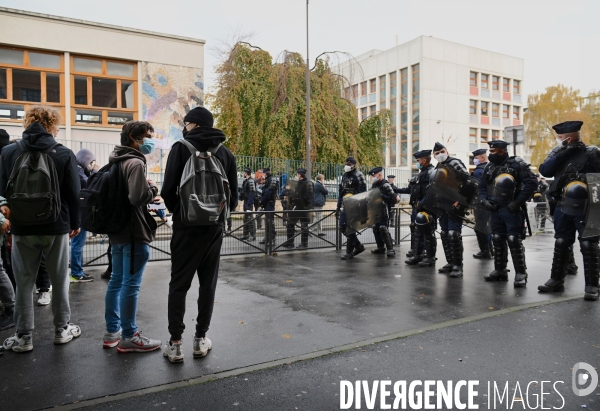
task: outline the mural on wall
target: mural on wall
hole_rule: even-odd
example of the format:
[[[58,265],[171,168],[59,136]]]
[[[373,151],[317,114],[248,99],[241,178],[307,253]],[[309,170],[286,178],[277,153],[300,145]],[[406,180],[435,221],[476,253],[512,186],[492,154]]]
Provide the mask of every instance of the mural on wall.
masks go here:
[[[203,104],[204,92],[203,69],[176,66],[154,63],[142,62],[142,113],[143,119],[151,123],[155,130],[156,148],[169,149],[174,142],[182,137],[183,118],[190,109]],[[167,160],[159,158],[161,150],[157,150],[148,157],[149,172],[159,172],[162,164],[163,168]]]

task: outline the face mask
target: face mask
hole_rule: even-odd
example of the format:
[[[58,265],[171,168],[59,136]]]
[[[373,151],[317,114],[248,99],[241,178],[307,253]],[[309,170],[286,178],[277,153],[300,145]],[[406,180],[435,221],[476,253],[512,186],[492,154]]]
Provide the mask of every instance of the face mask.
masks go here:
[[[346,172],[350,172],[352,169],[352,167],[347,165],[345,165],[344,170]]]
[[[436,154],[435,159],[439,162],[443,162],[447,160],[448,156],[449,155],[445,153],[441,153],[437,155]]]
[[[379,181],[377,177],[372,177],[371,180],[373,184]]]
[[[502,164],[508,157],[508,153],[504,153],[503,155],[497,154],[490,154],[488,157],[488,158],[492,163],[497,164]]]
[[[558,138],[556,138],[557,147],[558,146],[563,146],[563,143],[564,141]]]
[[[421,169],[422,167],[421,163],[417,163],[416,165],[417,169]]]
[[[154,140],[150,138],[144,137],[143,139],[143,143],[139,145],[139,149],[141,153],[145,155],[149,155],[154,150],[155,144]]]
[[[187,136],[188,131],[186,127],[184,127],[182,131],[182,134],[185,139],[186,134]]]
[[[480,161],[478,159],[474,159],[473,162],[475,166],[476,164],[476,166],[480,164]]]

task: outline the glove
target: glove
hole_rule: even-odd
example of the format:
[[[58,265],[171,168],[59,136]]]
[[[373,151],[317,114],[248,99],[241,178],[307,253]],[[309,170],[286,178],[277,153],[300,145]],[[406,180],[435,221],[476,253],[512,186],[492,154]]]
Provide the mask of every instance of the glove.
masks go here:
[[[417,204],[416,208],[418,212],[424,211],[423,210],[423,205],[421,201],[419,201],[418,203],[417,201]]]
[[[520,210],[520,206],[519,204],[515,202],[511,202],[507,207],[508,211],[512,214],[515,215]]]
[[[481,203],[483,207],[487,210],[491,211],[495,211],[498,209],[498,205],[488,200],[481,200]]]

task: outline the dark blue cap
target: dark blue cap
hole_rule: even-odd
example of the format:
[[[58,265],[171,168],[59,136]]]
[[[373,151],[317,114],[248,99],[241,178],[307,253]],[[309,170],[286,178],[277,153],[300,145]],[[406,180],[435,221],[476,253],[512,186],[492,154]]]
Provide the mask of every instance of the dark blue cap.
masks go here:
[[[369,171],[369,174],[372,176],[379,173],[383,171],[383,167],[376,167]]]
[[[444,145],[438,142],[436,142],[433,149],[434,153],[435,151],[439,151],[447,147],[444,146]]]
[[[432,150],[423,150],[415,153],[413,155],[415,158],[416,159],[431,156],[431,154]]]
[[[582,121],[567,121],[562,123],[552,126],[552,127],[557,134],[564,134],[576,132],[580,131],[581,127],[582,127],[583,123]]]
[[[487,149],[480,149],[476,150],[472,152],[473,156],[477,156],[482,155],[487,153]]]
[[[389,175],[387,176],[388,180],[390,178],[396,178],[396,176],[394,175]]]
[[[506,148],[510,143],[507,142],[502,140],[490,140],[492,141],[488,141],[487,145],[488,144],[490,148]]]
[[[304,168],[299,168],[297,171],[298,174],[306,174],[307,170]]]
[[[356,165],[357,162],[356,161],[353,157],[349,157],[346,159],[346,163],[350,163]]]
[[[270,167],[265,167],[267,168],[263,168],[262,171],[262,172],[266,173],[270,173],[271,172]]]
[[[245,173],[251,174],[251,172],[252,172],[250,168],[246,167],[244,170]]]

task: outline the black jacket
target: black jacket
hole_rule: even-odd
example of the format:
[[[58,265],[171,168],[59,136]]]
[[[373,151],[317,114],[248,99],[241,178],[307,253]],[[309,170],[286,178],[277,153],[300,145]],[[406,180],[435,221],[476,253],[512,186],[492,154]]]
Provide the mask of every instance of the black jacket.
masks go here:
[[[167,207],[173,214],[173,229],[183,229],[190,228],[182,223],[180,215],[180,201],[178,193],[178,189],[185,164],[191,155],[189,149],[183,144],[174,144],[169,154],[165,171],[161,194]],[[222,145],[215,155],[223,166],[229,182],[230,196],[230,211],[236,210],[238,200],[237,197],[238,188],[237,173],[237,166],[235,158],[229,149]],[[222,131],[214,128],[198,127],[188,132],[184,138],[200,151],[204,151],[225,141],[226,137]]]
[[[61,235],[80,228],[79,203],[80,182],[75,155],[71,150],[59,144],[49,155],[54,162],[58,177],[60,186],[61,208],[58,220],[54,223],[35,226],[20,226],[12,223],[11,233],[17,235]],[[32,123],[23,133],[23,141],[28,150],[35,151],[41,151],[47,149],[56,142],[53,136],[38,123]],[[2,149],[0,161],[0,196],[6,198],[7,184],[16,160],[22,153],[18,144],[10,144]]]

